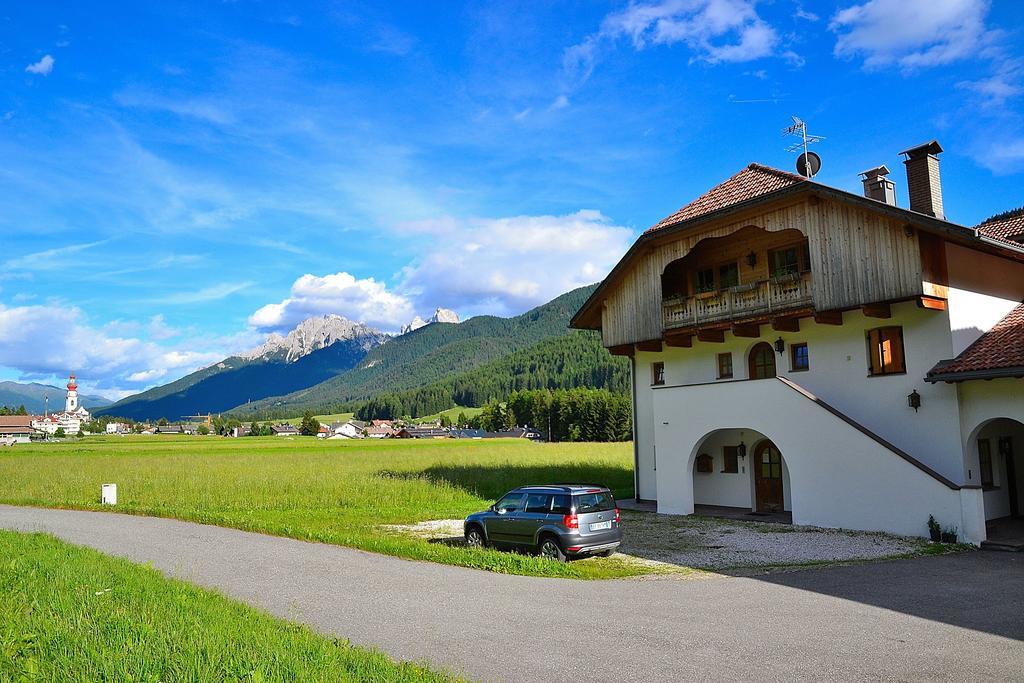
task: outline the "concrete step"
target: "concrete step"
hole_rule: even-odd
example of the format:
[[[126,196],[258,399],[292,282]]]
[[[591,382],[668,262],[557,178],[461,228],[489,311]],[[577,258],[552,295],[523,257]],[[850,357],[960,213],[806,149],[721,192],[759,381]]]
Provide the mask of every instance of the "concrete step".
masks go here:
[[[1024,542],[1008,541],[995,541],[987,540],[980,543],[980,548],[983,550],[1010,552],[1024,552]]]

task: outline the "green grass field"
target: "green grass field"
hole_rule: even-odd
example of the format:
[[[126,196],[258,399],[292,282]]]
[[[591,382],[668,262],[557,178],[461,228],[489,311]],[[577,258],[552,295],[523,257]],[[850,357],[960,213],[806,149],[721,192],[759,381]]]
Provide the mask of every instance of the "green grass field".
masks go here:
[[[327,638],[187,583],[168,579],[156,571],[43,535],[0,532],[0,681],[250,681],[443,681],[451,678],[412,664],[397,664],[381,653],[351,646],[345,641]]]
[[[90,437],[76,442],[22,445],[0,451],[0,502],[23,505],[110,510],[99,505],[101,483],[118,483],[118,512],[162,516],[355,547],[398,556],[509,573],[570,578],[608,578],[650,572],[649,568],[612,558],[594,558],[563,564],[517,553],[471,549],[419,539],[383,529],[382,525],[407,524],[436,519],[455,519],[485,508],[509,488],[530,483],[577,481],[607,484],[620,497],[632,497],[632,450],[630,444],[536,444],[515,440],[462,441],[442,440],[325,441],[308,437],[223,439],[215,437],[135,436],[131,437]]]

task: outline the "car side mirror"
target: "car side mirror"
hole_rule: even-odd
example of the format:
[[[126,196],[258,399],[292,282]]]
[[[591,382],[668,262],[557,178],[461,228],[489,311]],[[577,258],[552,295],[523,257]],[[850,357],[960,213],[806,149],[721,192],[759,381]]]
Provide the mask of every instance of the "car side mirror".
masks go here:
[[[492,512],[496,512],[497,510],[496,505],[492,504],[493,505],[489,506],[489,510]]]

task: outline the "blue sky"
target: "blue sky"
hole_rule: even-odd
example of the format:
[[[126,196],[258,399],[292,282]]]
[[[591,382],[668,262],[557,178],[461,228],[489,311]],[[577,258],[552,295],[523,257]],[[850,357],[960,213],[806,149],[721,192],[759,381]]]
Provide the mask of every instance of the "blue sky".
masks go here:
[[[604,275],[640,231],[752,161],[790,169],[794,160],[779,132],[796,113],[823,137],[821,182],[859,192],[858,172],[883,162],[893,169],[903,207],[907,205],[899,150],[935,137],[945,146],[942,169],[947,218],[969,225],[1024,201],[1024,3],[974,0],[838,0],[831,2],[727,0],[531,3],[297,3],[240,1],[219,3],[16,3],[0,13],[0,379],[49,380],[76,369],[87,391],[119,396],[171,379],[250,346],[312,314],[337,313],[389,330],[443,305],[462,314],[514,314]]]

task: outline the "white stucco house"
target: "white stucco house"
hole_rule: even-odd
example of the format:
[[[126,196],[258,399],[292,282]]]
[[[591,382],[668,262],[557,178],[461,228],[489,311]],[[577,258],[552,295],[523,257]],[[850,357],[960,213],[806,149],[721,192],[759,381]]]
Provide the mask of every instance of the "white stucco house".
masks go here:
[[[945,218],[939,172],[940,145],[935,141],[904,151],[911,208],[897,207],[894,184],[885,165],[863,173],[864,196],[754,163],[649,229],[635,243],[571,321],[575,328],[599,330],[606,348],[632,359],[637,499],[656,501],[659,513],[685,514],[716,506],[791,517],[793,523],[926,536],[929,515],[970,543],[984,542],[996,526],[1024,512],[1024,211],[1010,212],[970,228]]]

